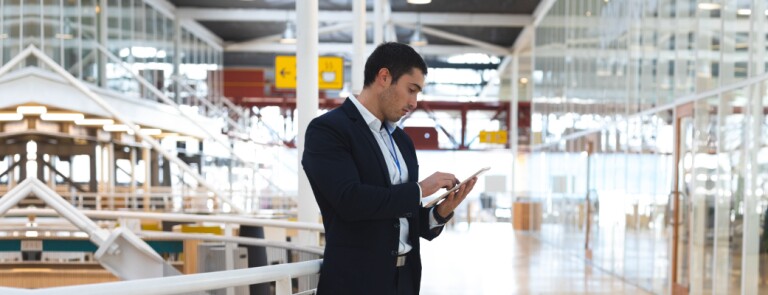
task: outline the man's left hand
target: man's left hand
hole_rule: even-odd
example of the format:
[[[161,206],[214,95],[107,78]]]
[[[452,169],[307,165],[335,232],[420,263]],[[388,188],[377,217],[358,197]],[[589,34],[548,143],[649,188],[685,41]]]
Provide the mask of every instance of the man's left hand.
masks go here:
[[[477,180],[477,177],[475,177],[464,184],[455,191],[449,194],[437,207],[437,213],[442,217],[446,217],[450,215],[461,202],[465,199],[468,194],[473,188]]]

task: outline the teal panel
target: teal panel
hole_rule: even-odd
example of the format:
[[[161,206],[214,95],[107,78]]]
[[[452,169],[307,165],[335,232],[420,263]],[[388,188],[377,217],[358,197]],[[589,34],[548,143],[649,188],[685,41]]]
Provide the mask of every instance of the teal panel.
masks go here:
[[[157,253],[179,253],[183,252],[183,241],[146,241]]]
[[[0,240],[0,251],[7,252],[16,252],[21,251],[21,246],[20,248],[21,243],[20,240]]]
[[[94,252],[97,250],[97,246],[88,240],[43,240],[43,251],[60,251],[65,252],[69,251],[74,252]]]
[[[43,251],[77,252],[95,252],[98,247],[89,240],[43,240]],[[148,241],[147,243],[158,253],[179,253],[183,252],[183,241]],[[0,251],[11,252],[20,251],[21,240],[0,240]]]

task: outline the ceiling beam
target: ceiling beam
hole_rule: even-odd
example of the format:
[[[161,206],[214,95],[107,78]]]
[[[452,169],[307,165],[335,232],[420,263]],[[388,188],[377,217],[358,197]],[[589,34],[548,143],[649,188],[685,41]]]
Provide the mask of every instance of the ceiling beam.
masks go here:
[[[533,16],[522,14],[465,13],[427,13],[405,12],[391,12],[391,21],[401,23],[416,23],[420,17],[421,24],[439,26],[471,26],[494,27],[522,27],[533,24],[534,20]],[[263,22],[282,22],[295,19],[295,10],[267,9],[242,9],[220,8],[176,8],[176,15],[183,19],[193,19],[199,21],[240,21]],[[320,11],[318,17],[319,22],[353,22],[353,17],[351,11]],[[373,23],[374,17],[373,12],[367,12],[366,19]]]
[[[552,7],[558,0],[542,0],[532,14],[533,20],[531,24],[525,26],[523,30],[518,37],[513,45],[513,49],[515,53],[520,53],[523,49],[531,46],[531,45],[535,30]]]
[[[540,24],[543,19],[548,13],[557,0],[541,0],[532,14],[533,21],[529,24],[525,25],[521,33],[519,34],[514,43],[509,49],[512,54],[505,55],[493,77],[481,90],[479,96],[483,97],[487,96],[490,89],[495,80],[505,76],[505,74],[510,66],[513,55],[518,55],[518,59],[521,56],[524,49],[530,48],[536,27]],[[515,80],[511,83],[517,83]]]
[[[472,46],[435,45],[428,45],[426,46],[416,47],[415,50],[420,53],[426,55],[449,55],[471,53],[484,53],[492,55],[497,54],[489,50]],[[254,52],[277,53],[295,53],[296,49],[296,44],[265,43],[249,46],[239,46],[237,50],[227,47],[224,51],[237,52]],[[319,43],[319,54],[352,54],[352,47],[349,43]],[[376,48],[374,45],[368,44],[365,50],[372,51]]]
[[[249,48],[263,44],[278,42],[282,37],[282,33],[262,37],[241,42],[229,44],[224,48],[228,51],[250,51]],[[339,23],[319,28],[318,30],[318,34],[322,34],[331,33],[348,29],[352,27],[352,23]]]
[[[507,48],[486,42],[471,38],[437,29],[425,26],[421,26],[421,31],[422,33],[449,40],[473,46],[480,48],[485,49],[485,51],[495,52],[494,55],[506,55],[512,53]],[[407,28],[412,29],[416,29],[417,25],[408,23],[395,23],[396,25]]]
[[[223,40],[218,36],[216,35],[196,21],[188,19],[186,20],[182,19],[178,21],[180,21],[180,25],[188,30],[198,37],[202,40],[207,42],[210,45],[218,50],[222,49]]]

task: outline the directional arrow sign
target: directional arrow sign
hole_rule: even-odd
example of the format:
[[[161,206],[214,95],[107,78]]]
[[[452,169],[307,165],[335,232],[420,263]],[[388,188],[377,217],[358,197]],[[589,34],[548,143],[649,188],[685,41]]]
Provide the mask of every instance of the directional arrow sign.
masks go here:
[[[339,57],[326,56],[319,57],[318,64],[319,89],[341,89],[343,86],[343,58]],[[275,84],[276,88],[285,89],[296,89],[296,56],[276,56],[275,61]]]

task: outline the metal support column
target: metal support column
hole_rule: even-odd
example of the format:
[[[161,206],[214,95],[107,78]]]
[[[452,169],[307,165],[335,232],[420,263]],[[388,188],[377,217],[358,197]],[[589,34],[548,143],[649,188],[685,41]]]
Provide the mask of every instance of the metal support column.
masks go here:
[[[237,246],[235,243],[229,242],[225,242],[225,270],[229,271],[234,269],[234,251]],[[226,238],[233,238],[233,225],[227,222],[224,229],[224,234]],[[226,290],[226,295],[234,295],[235,291],[234,287],[227,287]]]
[[[49,168],[48,171],[47,175],[48,179],[48,186],[55,191],[56,187],[56,174],[54,169]],[[57,156],[50,154],[49,156],[49,160],[52,167],[56,167],[58,160],[57,161]]]
[[[519,54],[515,54],[511,56],[512,62],[511,60],[510,87],[511,92],[510,99],[510,110],[509,115],[510,119],[509,132],[510,149],[512,154],[510,189],[513,201],[516,196],[516,174],[517,158],[519,154],[518,145],[518,116],[519,92],[518,88],[519,64]],[[510,219],[514,221],[514,216]]]
[[[351,67],[351,93],[357,95],[362,91],[364,78],[364,70],[366,42],[366,0],[353,0],[353,53]]]
[[[461,114],[461,124],[460,137],[461,135],[459,149],[462,150],[467,150],[468,148],[466,139],[467,137],[467,117],[468,109],[465,105],[465,107],[462,107]]]
[[[27,154],[28,153],[24,152],[20,154],[20,158],[19,162],[20,162],[19,168],[20,174],[19,172],[20,178],[19,176],[18,182],[20,182],[26,179],[27,177],[27,165],[28,161]]]
[[[181,34],[182,32],[180,22],[180,17],[175,17],[173,23],[173,31],[174,29],[173,38],[173,76],[181,78],[181,74],[179,68],[181,61]],[[174,86],[174,99],[177,104],[181,104],[180,91],[180,87],[182,82],[181,79],[173,79]]]
[[[384,10],[385,0],[374,0],[374,14],[373,37],[373,42],[376,47],[378,45],[384,42]]]
[[[108,21],[107,14],[108,0],[100,0],[99,5],[100,9],[97,10],[98,14],[97,30],[98,34],[98,43],[101,45],[106,46],[108,38]],[[98,69],[98,85],[103,88],[107,88],[106,75],[106,65],[107,61],[106,56],[96,51],[93,53],[97,55]]]
[[[107,146],[107,177],[106,181],[107,185],[107,191],[109,202],[108,202],[110,210],[115,210],[115,202],[116,170],[116,166],[115,147],[114,143],[110,142]]]
[[[310,121],[316,117],[318,110],[318,49],[319,45],[318,30],[318,19],[319,7],[318,0],[296,1],[297,42],[297,84],[298,133],[296,139],[298,154],[299,167],[301,167],[301,159],[303,155],[306,129]],[[298,206],[298,221],[317,223],[319,219],[319,210],[316,203],[307,177],[303,169],[299,169]],[[317,232],[300,231],[298,237],[298,243],[302,245],[318,245],[319,239]],[[307,278],[301,278],[299,282],[299,291],[309,289],[310,283]]]
[[[745,178],[744,208],[760,208],[760,203],[766,200],[765,192],[759,193],[759,180],[760,174],[764,175],[765,171],[761,171],[761,166],[757,161],[758,155],[765,143],[762,130],[765,119],[764,107],[768,104],[763,95],[766,91],[766,86],[765,82],[750,86],[748,93],[749,97],[747,108],[745,135],[742,144],[743,153],[741,156],[749,160],[749,164],[740,168]],[[760,268],[767,266],[759,264],[764,260],[760,258],[761,228],[760,222],[762,213],[755,210],[744,210],[743,221],[741,259],[741,294],[757,294],[761,291],[759,287],[761,272]],[[752,13],[750,17],[750,36],[749,77],[765,74],[766,34],[766,19],[762,13]],[[752,12],[761,12],[767,9],[765,1],[759,0],[752,0]],[[766,229],[762,228],[762,235],[766,235]]]
[[[91,146],[89,155],[89,170],[90,174],[89,181],[89,193],[95,193],[98,191],[97,172],[97,151],[99,147],[97,144]]]
[[[8,172],[8,190],[12,189],[15,186],[16,182],[16,172],[15,174],[16,169],[20,169],[21,168],[18,167],[14,168]],[[15,156],[16,155],[12,154],[8,156],[9,162],[8,167],[12,167],[15,163]]]
[[[143,207],[144,211],[150,211],[150,198],[152,167],[151,162],[151,148],[145,145],[142,149],[142,157],[144,164],[144,168],[145,172],[143,184]]]
[[[132,147],[131,146],[129,155],[130,167],[130,181],[129,190],[130,208],[134,210],[138,208],[137,195],[136,197],[137,187],[136,171],[137,163],[137,152],[136,148]]]

